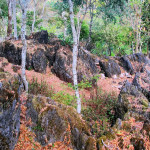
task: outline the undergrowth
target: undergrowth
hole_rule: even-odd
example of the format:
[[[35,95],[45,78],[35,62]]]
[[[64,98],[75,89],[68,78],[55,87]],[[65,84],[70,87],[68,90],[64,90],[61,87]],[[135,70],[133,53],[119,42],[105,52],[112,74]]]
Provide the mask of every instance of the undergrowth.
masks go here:
[[[41,80],[40,83],[36,80],[38,79],[33,77],[31,81],[29,83],[29,93],[35,95],[41,94],[42,95],[48,97],[52,97],[54,95],[54,91],[52,87],[49,87],[47,83],[45,82],[47,81]]]
[[[78,87],[80,90],[83,89],[91,89],[96,83],[97,85],[98,78],[99,80],[99,75],[96,75],[94,76],[90,79],[88,79],[85,77],[84,76],[82,80],[79,84],[78,82]],[[75,91],[75,87],[71,84],[73,83],[68,83],[68,87],[70,87],[74,89]]]
[[[59,91],[61,92],[58,92],[52,96],[52,99],[60,103],[62,103],[66,105],[72,106],[72,107],[76,108],[76,100],[75,96],[73,96],[67,93],[67,94],[63,91]]]
[[[53,100],[66,105],[72,106],[76,108],[76,100],[75,96],[69,95],[71,94],[66,93],[63,91],[62,91],[55,93],[53,88],[52,87],[48,87],[50,86],[45,82],[47,81],[41,80],[39,84],[38,79],[33,77],[31,81],[29,83],[29,93],[34,95],[38,95],[38,94],[48,97],[52,98]]]
[[[113,121],[114,115],[114,107],[116,103],[117,99],[117,95],[114,93],[107,93],[103,91],[100,89],[96,89],[96,94],[93,95],[92,91],[91,94],[91,98],[90,100],[86,100],[86,109],[85,107],[82,111],[83,117],[88,123],[91,128],[91,132],[97,137],[99,137],[109,132],[109,130],[111,126],[111,122]]]

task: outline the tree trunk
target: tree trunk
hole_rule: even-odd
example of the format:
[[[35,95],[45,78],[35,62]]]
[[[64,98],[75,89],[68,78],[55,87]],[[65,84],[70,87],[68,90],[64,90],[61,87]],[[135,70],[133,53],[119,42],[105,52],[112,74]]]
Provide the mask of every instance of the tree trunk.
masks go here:
[[[13,3],[13,16],[14,30],[14,38],[17,39],[17,28],[16,15],[16,0],[14,0]]]
[[[70,13],[70,18],[72,31],[73,37],[73,61],[72,66],[73,76],[73,80],[75,89],[75,93],[77,98],[77,112],[80,113],[81,113],[81,102],[79,94],[78,86],[77,73],[77,63],[78,47],[78,39],[77,32],[75,28],[74,17],[73,8],[73,4],[71,0],[68,0]]]
[[[94,5],[94,3],[93,5],[91,1],[93,0],[90,0],[90,22],[89,35],[88,43],[92,42],[91,41],[92,29],[93,19],[94,15],[93,13],[94,7],[93,9]]]
[[[64,41],[66,39],[67,35],[67,21],[66,12],[62,12],[62,17],[64,21]]]
[[[22,72],[21,76],[25,87],[25,91],[28,92],[28,81],[27,83],[25,72],[26,58],[27,44],[25,36],[26,26],[26,21],[27,7],[27,2],[29,1],[25,0],[20,0],[21,2],[20,6],[21,4],[22,14],[22,18],[21,33],[21,39],[23,44],[22,51],[22,62],[21,66]]]
[[[32,0],[34,1],[34,13],[33,17],[32,30],[32,34],[34,32],[34,28],[36,16],[36,0]]]
[[[44,2],[42,11],[41,15],[42,13],[41,18],[43,18],[45,8],[46,2],[46,0],[44,0]]]
[[[139,51],[139,35],[138,28],[138,24],[136,24],[136,53],[140,52]]]
[[[8,24],[7,33],[7,37],[11,38],[12,34],[12,0],[8,0]]]

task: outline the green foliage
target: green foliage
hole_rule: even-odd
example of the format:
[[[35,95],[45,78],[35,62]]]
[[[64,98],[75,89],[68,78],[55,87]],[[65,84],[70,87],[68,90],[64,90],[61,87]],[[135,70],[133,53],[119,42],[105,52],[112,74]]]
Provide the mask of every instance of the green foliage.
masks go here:
[[[114,24],[113,22],[106,25],[105,24],[103,21],[104,20],[97,20],[94,25],[94,31],[92,35],[92,40],[94,44],[95,42],[95,49],[91,51],[95,54],[100,55],[109,55],[111,54],[111,56],[118,55],[122,55],[129,54],[132,52],[130,46],[133,40],[134,36],[132,32],[133,32],[131,28],[127,25],[120,25],[119,21]],[[111,53],[110,52],[111,50]]]
[[[8,16],[8,8],[7,1],[5,0],[1,0],[0,3],[0,19],[1,19]]]
[[[61,41],[61,45],[66,46],[67,45],[72,46],[73,44],[73,42],[72,37],[68,36],[65,38],[64,37],[64,33],[62,33],[58,35],[58,37]]]
[[[0,37],[3,37],[5,34],[4,26],[3,21],[4,20],[0,19]]]
[[[89,25],[84,21],[83,20],[81,27],[80,36],[80,40],[83,39],[87,39],[89,35]],[[69,36],[72,36],[72,32],[70,20],[69,22],[68,20],[67,33]],[[76,28],[77,28],[77,18],[74,19],[74,20]]]
[[[34,12],[32,11],[28,11],[27,14],[27,20],[26,24],[28,29],[31,31],[32,29],[33,18]],[[35,29],[40,29],[39,25],[42,21],[42,19],[39,19],[36,15],[35,23],[34,27],[35,25]]]
[[[40,84],[37,79],[38,78],[34,78],[33,76],[33,78],[29,83],[29,93],[36,95],[40,94],[45,96],[48,97],[52,97],[52,96],[54,93],[54,91],[52,87],[50,88],[46,82],[46,81],[41,80]]]
[[[83,79],[79,84],[78,82],[78,88],[81,89],[87,89],[92,88],[93,84],[93,81],[97,83],[98,79],[99,79],[99,75],[97,75],[93,76],[91,79],[87,79],[85,76]],[[68,87],[70,87],[74,89],[75,89],[73,85],[71,84],[73,83],[68,83]]]
[[[58,92],[52,96],[52,99],[60,103],[71,106],[76,107],[76,100],[75,96],[73,96],[67,93],[67,95],[65,92],[61,91],[59,92]]]
[[[91,98],[90,100],[86,100],[86,108],[82,110],[83,118],[88,121],[87,122],[91,125],[93,134],[97,136],[95,137],[99,137],[101,136],[108,131],[109,131],[109,127],[111,126],[111,121],[113,120],[114,114],[114,107],[116,103],[117,99],[117,95],[114,93],[108,93],[104,92],[100,89],[97,89],[97,91],[95,95],[94,96],[92,92],[91,94]]]

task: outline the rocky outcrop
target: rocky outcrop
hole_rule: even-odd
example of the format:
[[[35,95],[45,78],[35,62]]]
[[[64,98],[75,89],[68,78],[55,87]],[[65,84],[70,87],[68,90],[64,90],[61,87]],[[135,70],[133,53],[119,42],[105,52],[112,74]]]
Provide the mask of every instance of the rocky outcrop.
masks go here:
[[[66,106],[62,104],[56,102],[49,98],[43,97],[39,95],[37,96],[29,95],[27,102],[27,119],[31,118],[32,122],[32,130],[35,132],[37,140],[43,145],[47,145],[49,143],[53,143],[57,141],[70,142],[68,143],[73,149],[78,150],[86,150],[90,149],[94,150],[95,141],[93,137],[92,137],[87,125],[86,124],[82,119],[80,115],[77,113],[75,109],[69,106]]]
[[[38,72],[42,73],[46,72],[47,63],[47,59],[45,55],[45,53],[43,49],[39,49],[39,47],[33,55],[32,58],[33,67],[36,72]]]
[[[30,39],[34,38],[32,39],[36,40],[41,44],[47,44],[48,42],[48,32],[44,30],[42,30],[42,31],[34,33],[33,32],[31,37],[33,37]]]
[[[42,31],[37,33],[33,33],[28,39],[30,39],[31,40],[27,40],[28,44],[28,47],[26,61],[26,68],[30,70],[30,69],[34,69],[36,71],[41,73],[45,73],[47,65],[51,68],[53,73],[62,80],[68,82],[72,83],[73,81],[72,68],[72,52],[71,47],[67,46],[63,46],[61,45],[61,41],[53,35],[52,35],[51,39],[48,39],[48,36],[46,31]],[[88,51],[83,49],[80,46],[78,53],[78,62],[77,66],[78,78],[78,82],[80,82],[84,79],[87,78],[85,79],[91,80],[92,77],[96,75],[101,71],[103,71],[106,77],[111,77],[116,78],[116,74],[117,76],[121,74],[121,70],[123,69],[127,72],[133,75],[137,72],[143,72],[146,65],[150,63],[148,58],[144,55],[140,53],[135,54],[127,56],[112,58],[114,57],[104,57],[99,58]],[[13,41],[15,42],[10,41],[6,41],[0,44],[0,56],[3,57],[7,58],[9,62],[14,64],[17,65],[21,65],[21,58],[22,42],[20,41]],[[39,41],[40,42],[35,42],[35,41]],[[41,44],[38,43],[43,43]]]
[[[103,58],[100,59],[99,64],[101,68],[105,74],[106,77],[113,77],[113,75],[120,75],[121,73],[120,67],[116,62],[116,61],[108,57],[104,57],[106,58],[101,59]]]
[[[3,150],[13,150],[15,146],[16,142],[17,144],[20,128],[20,105],[19,98],[18,94],[19,82],[18,78],[14,77],[12,77],[9,73],[1,72],[0,73],[0,81],[1,79],[0,86],[0,149]],[[5,80],[2,79],[6,78],[5,79]]]
[[[72,66],[72,51],[68,48],[64,49],[64,47],[63,47],[59,49],[56,54],[55,61],[53,65],[52,71],[62,80],[68,82],[73,83]],[[90,80],[94,75],[98,74],[98,70],[95,64],[95,59],[93,55],[85,51],[80,49],[79,52],[78,60],[77,65],[77,73],[78,71],[77,77],[78,75],[78,81],[80,82],[85,78]]]
[[[136,88],[137,86],[137,89],[143,93],[145,95],[150,102],[150,91],[149,87],[150,83],[150,76],[148,74],[147,70],[143,73],[136,73],[135,77],[134,77],[132,85],[133,84]]]
[[[9,41],[5,41],[3,44],[3,52],[2,50],[1,54],[2,52],[1,57],[4,57],[10,62],[17,65],[21,65],[21,51],[23,50],[18,47],[14,47],[16,46],[11,42]]]
[[[61,47],[60,46],[57,42],[56,45],[52,46],[54,47],[49,47],[45,46],[46,51],[45,54],[46,58],[47,57],[49,63],[49,67],[53,66],[54,62],[55,62],[57,50]]]
[[[146,111],[147,110],[149,106],[149,102],[148,100],[140,90],[138,90],[138,88],[132,84],[127,81],[126,81],[123,86],[119,95],[118,99],[118,103],[115,108],[115,119],[116,117],[115,121],[118,117],[119,118],[123,120],[126,113],[128,112],[144,116]]]
[[[120,58],[120,64],[128,73],[133,74],[134,74],[134,70],[132,65],[130,61],[127,56],[124,56]]]
[[[126,71],[132,75],[137,72],[141,72],[142,68],[147,64],[149,64],[149,60],[144,54],[140,53],[135,53],[137,54],[128,55],[124,56],[120,58],[119,57],[120,66],[122,66]]]

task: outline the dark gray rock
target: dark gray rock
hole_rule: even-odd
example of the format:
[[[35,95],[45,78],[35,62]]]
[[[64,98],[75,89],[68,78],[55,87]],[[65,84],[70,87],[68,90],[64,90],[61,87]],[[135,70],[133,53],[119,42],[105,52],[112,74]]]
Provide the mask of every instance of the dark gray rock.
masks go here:
[[[132,65],[128,57],[126,56],[122,56],[124,57],[121,57],[119,61],[120,61],[120,65],[129,73],[132,75],[133,73],[134,75],[134,70]]]
[[[43,49],[38,48],[34,54],[33,53],[32,61],[34,70],[41,73],[45,73],[46,71],[47,63],[47,59],[45,55],[45,53]]]
[[[10,81],[6,81],[2,83],[1,82],[0,95],[0,149],[3,150],[13,150],[18,140],[20,129],[20,108],[18,92],[17,87],[20,86],[16,84],[17,79],[11,78]],[[15,86],[14,84],[15,82]]]
[[[48,32],[44,30],[43,30],[39,32],[37,32],[32,34],[33,38],[34,39],[38,41],[39,43],[43,44],[47,44],[48,42]]]
[[[146,96],[144,97],[148,97],[147,98],[150,102],[150,89],[149,91],[147,87],[147,89],[141,86],[140,83],[140,79],[144,81],[144,82],[150,83],[150,79],[147,75],[147,78],[144,78],[144,80],[142,78],[140,74],[141,73],[136,73],[136,74],[133,80],[132,84],[140,91]]]
[[[138,97],[140,94],[139,89],[138,91],[138,87],[137,89],[134,85],[132,85],[128,80],[126,81],[125,82],[121,89],[120,94],[125,94],[132,95]]]
[[[58,43],[53,47],[52,48],[46,47],[45,57],[46,56],[49,62],[49,67],[53,66],[54,62],[55,62],[57,50],[59,49],[59,44]]]
[[[119,118],[123,120],[124,120],[124,117],[127,112],[138,114],[138,116],[143,115],[141,116],[146,116],[145,109],[146,111],[148,108],[149,103],[148,100],[141,91],[138,87],[127,81],[126,81],[122,87],[120,93],[118,97],[118,101],[115,107],[115,114],[114,119],[112,124],[116,124],[115,123],[118,117]],[[146,118],[148,117],[144,117]]]
[[[108,57],[109,58],[100,59],[99,64],[101,68],[104,72],[106,77],[113,77],[113,75],[117,75],[121,74],[121,71],[119,65],[114,61],[116,60],[111,59]]]
[[[68,82],[73,83],[72,66],[72,61],[73,56],[72,55],[72,51],[68,48],[64,49],[63,47],[59,49],[56,54],[55,61],[53,64],[52,72],[56,74],[61,80]],[[84,78],[84,76],[88,79],[90,80],[93,76],[97,74],[98,72],[95,62],[95,58],[89,53],[88,53],[85,51],[80,49],[79,52],[78,56],[77,69],[78,75],[77,73],[78,78],[78,82],[81,82]]]
[[[137,54],[130,55],[128,56],[131,61],[136,61],[142,63],[148,63],[148,61],[146,57],[143,53],[135,53]]]
[[[4,51],[3,49],[4,56],[9,62],[14,64],[17,65],[21,65],[21,55],[22,49],[18,47],[17,49],[14,44],[9,41],[6,41],[4,44]]]

